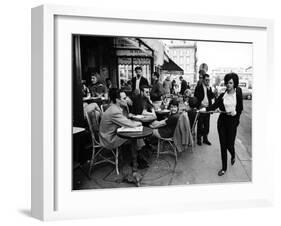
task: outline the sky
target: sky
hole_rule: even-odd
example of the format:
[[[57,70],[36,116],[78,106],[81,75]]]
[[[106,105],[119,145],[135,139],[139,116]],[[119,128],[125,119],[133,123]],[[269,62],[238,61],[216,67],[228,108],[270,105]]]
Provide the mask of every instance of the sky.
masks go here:
[[[197,41],[197,49],[198,65],[204,62],[208,64],[210,70],[219,67],[241,67],[245,68],[251,66],[252,66],[252,44],[237,43],[215,42],[209,42]]]

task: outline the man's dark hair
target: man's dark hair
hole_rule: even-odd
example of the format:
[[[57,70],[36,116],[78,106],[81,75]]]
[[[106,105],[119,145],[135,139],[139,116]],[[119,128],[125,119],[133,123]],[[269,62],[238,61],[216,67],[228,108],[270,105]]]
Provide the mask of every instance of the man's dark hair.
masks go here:
[[[180,80],[183,79],[183,76],[180,76],[179,78]]]
[[[144,91],[145,88],[150,88],[148,89],[153,88],[149,85],[142,85],[140,88],[141,91]]]
[[[224,78],[224,80],[225,86],[228,82],[228,81],[232,79],[234,83],[234,88],[237,88],[239,83],[239,78],[237,74],[232,72],[227,74],[226,74]]]
[[[138,65],[135,69],[135,73],[137,70],[141,70],[142,72],[142,68],[139,66]]]
[[[124,91],[121,91],[117,88],[112,88],[110,89],[109,90],[109,97],[111,101],[115,104],[116,104],[116,99],[120,99],[120,93]]]
[[[199,69],[199,75],[202,75],[206,74],[205,70],[201,69],[200,71]]]
[[[209,78],[210,77],[209,74],[205,73],[204,75],[203,73],[203,78],[204,80],[207,76]]]
[[[153,75],[157,77],[158,80],[160,76],[160,74],[158,72],[154,72]]]
[[[192,108],[196,108],[198,104],[198,99],[195,97],[190,97],[188,101],[189,107]]]

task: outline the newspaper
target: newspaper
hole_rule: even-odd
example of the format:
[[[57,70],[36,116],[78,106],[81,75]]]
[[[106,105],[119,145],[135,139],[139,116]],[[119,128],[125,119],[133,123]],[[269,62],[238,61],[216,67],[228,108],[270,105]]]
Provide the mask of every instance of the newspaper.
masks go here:
[[[117,132],[142,132],[143,130],[143,126],[139,126],[137,127],[121,127],[117,129]]]

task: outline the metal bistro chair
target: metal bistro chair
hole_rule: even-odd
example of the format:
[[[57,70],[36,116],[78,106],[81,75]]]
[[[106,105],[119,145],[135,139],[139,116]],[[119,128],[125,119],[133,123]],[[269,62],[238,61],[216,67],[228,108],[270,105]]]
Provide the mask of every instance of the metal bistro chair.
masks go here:
[[[157,153],[157,159],[158,159],[160,154],[171,154],[175,156],[176,163],[177,161],[177,149],[174,143],[172,138],[158,138]],[[163,145],[165,142],[169,144],[168,148],[169,147],[173,148],[171,149],[173,150],[165,150],[164,152],[163,147]]]
[[[191,130],[193,141],[193,145],[191,150],[193,151],[191,152],[194,152],[194,148],[196,144],[196,137],[197,135],[196,130],[196,126],[198,121],[199,115],[200,114],[197,110],[196,114]]]
[[[117,175],[119,175],[118,164],[118,148],[111,150],[106,149],[99,143],[98,139],[99,125],[99,121],[96,116],[96,112],[95,110],[91,110],[86,112],[86,116],[90,132],[91,132],[92,144],[92,157],[91,157],[89,169],[88,173],[89,177],[90,177],[92,170],[92,168],[96,165],[103,163],[110,163],[114,165],[116,170]],[[111,154],[108,157],[104,155],[105,153],[104,154],[105,150]]]
[[[175,144],[174,145],[173,137],[169,138],[158,138],[157,155],[157,159],[158,159],[160,154],[171,154],[175,156],[176,161],[177,163],[177,148]],[[195,142],[194,142],[196,138],[196,129],[195,131],[196,125],[198,120],[199,112],[197,112],[191,129],[192,136],[193,142],[192,151],[193,153],[193,150]],[[162,146],[164,142],[168,143],[172,150],[163,150]],[[180,123],[179,120],[178,123]]]
[[[174,156],[177,164],[177,149],[174,143],[173,138],[174,137],[166,138],[158,137],[157,154],[157,159],[158,159],[160,154],[170,154]],[[163,144],[166,143],[169,145],[167,146],[173,149],[171,150],[163,150]]]

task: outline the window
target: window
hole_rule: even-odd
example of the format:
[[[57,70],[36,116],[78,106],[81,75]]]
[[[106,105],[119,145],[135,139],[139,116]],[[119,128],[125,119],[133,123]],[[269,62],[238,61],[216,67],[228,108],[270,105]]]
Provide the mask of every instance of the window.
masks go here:
[[[180,56],[180,64],[183,64],[183,56]]]

